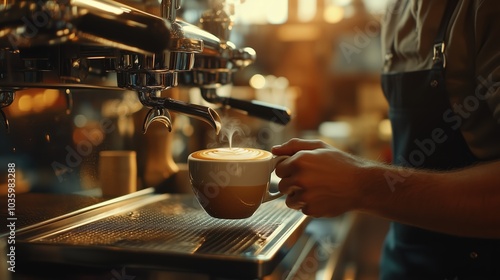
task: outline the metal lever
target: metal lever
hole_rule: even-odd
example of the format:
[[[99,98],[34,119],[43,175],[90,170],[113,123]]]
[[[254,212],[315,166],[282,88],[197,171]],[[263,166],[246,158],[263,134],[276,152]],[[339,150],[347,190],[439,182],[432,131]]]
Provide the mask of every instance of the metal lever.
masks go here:
[[[14,91],[0,91],[0,113],[3,119],[4,125],[8,133],[10,132],[10,126],[7,117],[2,109],[3,108],[8,106],[12,104],[14,99],[15,93]]]
[[[253,101],[248,101],[227,97],[222,97],[217,95],[215,88],[201,88],[201,94],[203,98],[207,101],[211,103],[218,104],[246,112],[248,115],[283,125],[286,125],[291,119],[291,113],[289,109],[285,107],[259,101],[251,100]]]
[[[161,17],[170,21],[171,22],[175,22],[176,18],[176,10],[180,9],[181,7],[181,0],[162,0],[161,3]]]
[[[8,134],[10,131],[10,127],[9,122],[3,110],[0,109],[0,112],[3,119],[5,128],[6,128]]]
[[[65,91],[66,109],[66,113],[67,115],[71,114],[71,113],[73,106],[73,100],[72,93],[70,89],[66,89]]]

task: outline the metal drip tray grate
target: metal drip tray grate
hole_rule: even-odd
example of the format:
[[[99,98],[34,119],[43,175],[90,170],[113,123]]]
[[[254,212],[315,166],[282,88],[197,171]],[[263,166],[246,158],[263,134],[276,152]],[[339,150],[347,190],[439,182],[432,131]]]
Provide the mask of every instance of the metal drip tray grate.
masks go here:
[[[36,242],[43,242],[63,244],[115,246],[157,250],[165,250],[181,252],[201,252],[211,254],[235,254],[248,253],[248,251],[264,245],[266,240],[291,213],[282,202],[271,204],[265,204],[253,217],[243,220],[224,220],[211,218],[200,209],[177,200],[162,200],[133,210],[103,218],[60,233],[38,239]]]
[[[213,218],[207,215],[192,196],[180,195],[152,195],[137,202],[110,209],[101,213],[92,213],[91,217],[76,217],[65,223],[26,238],[25,249],[31,251],[31,255],[36,256],[36,248],[43,249],[43,261],[50,261],[52,255],[53,261],[97,265],[116,263],[138,266],[183,269],[191,269],[195,267],[202,272],[218,271],[217,266],[224,266],[227,272],[227,264],[237,264],[239,272],[247,276],[253,273],[258,277],[266,271],[262,267],[272,266],[286,250],[284,245],[292,241],[294,234],[303,229],[305,217],[302,213],[289,209],[281,199],[263,204],[252,217],[240,220],[227,220]]]
[[[85,196],[62,194],[52,195],[54,194],[32,193],[24,193],[20,194],[16,194],[16,226],[19,228],[29,227],[48,220],[59,217],[70,212],[76,211],[104,201],[104,199]],[[7,212],[7,207],[2,207],[0,214],[0,219],[5,221],[9,216]],[[8,233],[8,228],[0,228],[0,235]],[[7,196],[1,196],[0,201],[7,201]]]

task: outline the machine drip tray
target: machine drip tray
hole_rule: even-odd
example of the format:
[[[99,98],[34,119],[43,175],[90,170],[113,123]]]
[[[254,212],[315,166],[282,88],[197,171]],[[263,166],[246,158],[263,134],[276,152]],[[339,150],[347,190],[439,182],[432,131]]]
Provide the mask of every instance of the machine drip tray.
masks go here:
[[[23,232],[17,236],[19,253],[27,263],[46,263],[95,267],[129,267],[170,271],[186,271],[219,277],[242,278],[260,278],[271,273],[303,233],[308,220],[302,213],[288,208],[282,198],[263,204],[251,218],[237,220],[228,220],[212,218],[206,214],[192,195],[181,194],[177,195],[147,192],[141,195],[105,204],[100,207]]]

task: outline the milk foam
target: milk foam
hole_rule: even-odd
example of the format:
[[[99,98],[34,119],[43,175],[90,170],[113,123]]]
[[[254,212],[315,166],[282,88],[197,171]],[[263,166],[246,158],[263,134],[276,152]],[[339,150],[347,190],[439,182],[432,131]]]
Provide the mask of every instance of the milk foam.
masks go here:
[[[272,157],[272,155],[270,152],[258,149],[246,148],[216,148],[214,149],[210,149],[198,151],[192,154],[193,158],[209,160],[255,160],[264,159]]]

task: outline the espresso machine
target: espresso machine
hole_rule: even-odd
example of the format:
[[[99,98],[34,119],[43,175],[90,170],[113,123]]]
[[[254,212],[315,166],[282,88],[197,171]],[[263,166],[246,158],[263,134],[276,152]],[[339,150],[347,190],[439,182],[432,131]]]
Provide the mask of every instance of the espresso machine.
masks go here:
[[[219,220],[206,215],[189,192],[173,192],[179,169],[172,161],[171,149],[175,114],[202,121],[216,135],[224,126],[219,111],[234,109],[265,121],[286,125],[290,120],[291,113],[287,108],[255,101],[219,96],[218,88],[231,84],[234,73],[256,61],[256,52],[250,47],[239,48],[229,40],[232,23],[230,6],[242,1],[212,0],[196,26],[176,17],[182,3],[178,0],[116,2],[111,0],[67,0],[9,1],[0,3],[0,126],[3,145],[0,162],[16,165],[15,211],[1,213],[2,220],[13,221],[15,228],[0,232],[1,241],[15,240],[15,246],[6,248],[2,255],[17,272],[5,274],[12,279],[190,279],[294,278],[303,259],[324,249],[306,231],[309,219],[297,211],[289,209],[280,199],[262,206],[253,217],[243,220]],[[106,141],[117,140],[120,149],[135,149],[138,153],[139,173],[146,178],[149,172],[159,171],[144,180],[136,192],[117,197],[101,197],[74,185],[81,185],[81,173],[72,172],[83,166],[95,167],[98,160],[96,153]],[[115,123],[97,119],[100,133],[93,130],[73,130],[82,118],[88,123],[96,107],[109,113]],[[36,173],[42,168],[55,179],[46,181],[40,189],[22,192],[23,178]],[[200,88],[200,96],[212,106],[194,104],[179,97],[178,88]],[[51,113],[50,117],[38,118],[36,109],[42,103]],[[26,157],[39,157],[39,164],[32,165]],[[120,101],[96,104],[93,100],[109,99]],[[315,265],[326,266],[329,258],[321,258]],[[34,137],[15,136],[27,131],[34,132]],[[124,118],[119,114],[135,115],[131,118]],[[150,8],[143,10],[132,4]]]

